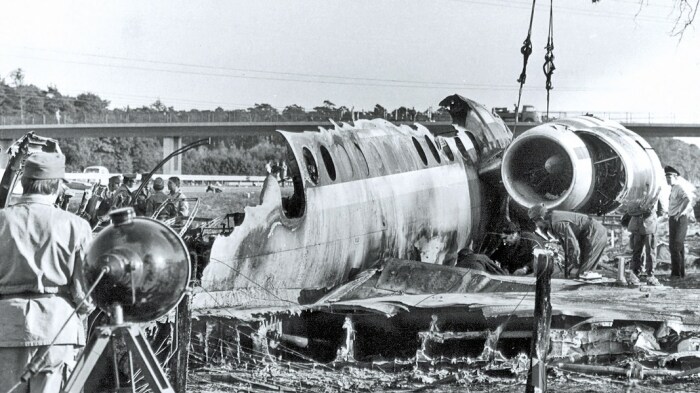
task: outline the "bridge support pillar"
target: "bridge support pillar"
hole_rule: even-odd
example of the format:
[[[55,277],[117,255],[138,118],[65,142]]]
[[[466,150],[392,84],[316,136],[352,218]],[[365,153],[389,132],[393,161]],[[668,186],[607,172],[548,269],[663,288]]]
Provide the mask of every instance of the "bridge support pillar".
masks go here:
[[[13,139],[0,139],[0,170],[6,168],[10,156],[7,154],[8,148],[16,141]],[[0,176],[2,176],[2,173],[0,173]]]
[[[174,137],[164,137],[162,147],[163,145],[163,159],[169,155],[176,150],[182,148],[182,138],[178,136]],[[174,157],[165,164],[162,169],[164,174],[182,174],[182,157],[183,156],[179,155]]]

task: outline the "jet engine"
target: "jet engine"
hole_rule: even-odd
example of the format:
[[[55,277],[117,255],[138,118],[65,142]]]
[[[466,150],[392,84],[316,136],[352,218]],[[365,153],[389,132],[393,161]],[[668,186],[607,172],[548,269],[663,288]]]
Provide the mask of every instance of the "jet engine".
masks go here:
[[[502,161],[502,179],[507,192],[518,205],[527,208],[542,202],[549,208],[574,211],[589,214],[604,214],[617,209],[653,208],[658,198],[664,179],[664,174],[658,158],[651,146],[641,137],[616,122],[603,120],[590,116],[564,119],[534,127],[514,139],[505,152]]]
[[[145,322],[154,320],[167,313],[178,304],[184,295],[190,278],[191,270],[189,254],[181,238],[169,227],[158,221],[143,217],[135,217],[133,209],[129,207],[111,212],[112,224],[100,232],[90,246],[84,266],[84,281],[86,288],[96,285],[92,298],[99,307],[109,313],[117,304],[123,311],[123,321],[128,322]]]

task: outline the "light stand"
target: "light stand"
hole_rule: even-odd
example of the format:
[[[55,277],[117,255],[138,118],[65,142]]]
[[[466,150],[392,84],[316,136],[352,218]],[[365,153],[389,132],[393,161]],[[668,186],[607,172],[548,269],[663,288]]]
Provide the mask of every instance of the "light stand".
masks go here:
[[[135,388],[134,373],[133,365],[139,367],[151,391],[155,393],[175,393],[158,362],[146,339],[137,325],[133,323],[125,323],[123,319],[123,311],[121,305],[115,304],[111,309],[111,320],[109,325],[97,327],[95,332],[90,338],[63,392],[68,393],[81,393],[93,369],[109,344],[113,344],[117,340],[122,339],[126,342],[130,365],[132,392]],[[119,373],[116,366],[115,373]],[[116,364],[116,352],[115,355],[115,366]]]
[[[135,379],[144,380],[153,393],[175,393],[138,324],[153,321],[165,315],[176,306],[184,296],[190,278],[191,268],[189,254],[183,241],[171,228],[156,220],[135,216],[133,209],[129,207],[109,213],[113,224],[100,232],[88,249],[83,265],[83,280],[86,287],[92,286],[94,290],[91,295],[94,303],[111,317],[107,325],[97,327],[89,339],[63,392],[68,393],[81,393],[93,370],[110,344],[114,350],[113,359],[117,391],[127,391],[136,392]],[[120,387],[116,345],[124,342],[127,349],[131,386],[128,390]],[[134,371],[140,368],[140,374]]]

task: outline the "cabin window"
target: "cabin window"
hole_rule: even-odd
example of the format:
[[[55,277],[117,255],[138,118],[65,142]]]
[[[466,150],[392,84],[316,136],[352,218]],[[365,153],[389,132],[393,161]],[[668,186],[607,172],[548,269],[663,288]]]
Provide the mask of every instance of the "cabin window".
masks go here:
[[[359,159],[358,164],[360,167],[361,174],[362,172],[366,178],[369,176],[369,169],[367,161],[365,156],[358,144],[354,141],[353,145],[356,151],[357,155]]]
[[[336,156],[340,170],[341,174],[345,174],[346,178],[349,179],[353,178],[354,173],[350,158],[346,150],[342,144],[335,145],[335,150]]]
[[[464,145],[459,137],[454,138],[454,139],[458,149],[463,158],[468,160],[470,159],[467,151]]]
[[[441,163],[441,160],[437,150],[434,144],[430,138],[426,135],[425,138],[427,144],[431,152],[435,159],[438,163]]]
[[[331,180],[334,181],[336,180],[336,172],[334,163],[330,153],[325,146],[321,145],[320,147],[321,155],[323,161],[327,172]]]
[[[412,137],[413,143],[415,147],[415,148],[425,166],[428,164],[427,157],[423,149],[418,140],[414,137]]]
[[[308,173],[311,181],[315,184],[318,184],[318,170],[316,162],[310,150],[306,146],[303,149],[303,157],[306,167]]]
[[[450,147],[446,141],[446,140],[442,138],[438,138],[439,145],[449,160],[450,161],[454,161],[454,155]]]

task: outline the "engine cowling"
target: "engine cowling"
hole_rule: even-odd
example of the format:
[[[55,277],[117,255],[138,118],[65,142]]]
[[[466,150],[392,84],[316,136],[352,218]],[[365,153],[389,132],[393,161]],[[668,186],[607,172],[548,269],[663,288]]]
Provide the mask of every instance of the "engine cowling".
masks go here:
[[[514,139],[505,152],[502,163],[502,179],[506,189],[514,202],[526,208],[543,202],[548,208],[575,211],[588,214],[604,214],[619,208],[623,210],[654,208],[664,181],[664,174],[657,155],[649,144],[642,138],[618,123],[589,116],[564,119],[534,127]]]

